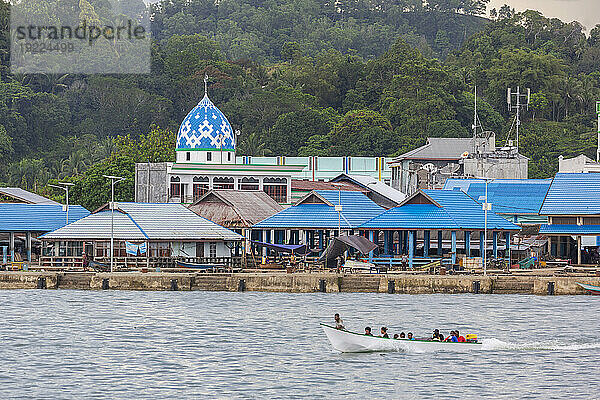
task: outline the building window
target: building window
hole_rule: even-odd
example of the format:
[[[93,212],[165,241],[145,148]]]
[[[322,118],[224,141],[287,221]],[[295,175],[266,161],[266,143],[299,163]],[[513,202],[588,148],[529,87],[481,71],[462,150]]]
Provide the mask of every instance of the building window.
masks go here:
[[[181,187],[180,178],[178,177],[171,177],[170,182],[171,182],[170,187],[171,197],[177,197],[181,196]]]
[[[583,220],[583,225],[600,225],[600,217],[584,217]]]
[[[217,244],[214,242],[210,242],[209,245],[209,257],[212,258],[216,258],[217,254]]]
[[[102,258],[110,258],[110,241],[101,242],[95,242],[95,257]],[[126,254],[126,250],[125,241],[121,241],[115,240],[114,243],[114,257],[132,257]]]
[[[194,201],[198,200],[201,197],[209,190],[209,177],[197,176],[193,178],[193,193]]]
[[[206,158],[207,156],[207,161],[212,161],[212,154],[211,152],[207,152]]]
[[[552,222],[553,224],[562,225],[577,225],[577,218],[575,217],[552,217]]]
[[[149,246],[149,253],[150,257],[170,257],[171,255],[171,250],[170,243],[168,242],[151,242]]]
[[[215,177],[213,180],[213,189],[234,189],[234,178],[232,177]]]
[[[264,178],[263,183],[263,191],[273,198],[276,202],[281,203],[287,203],[287,178]]]
[[[259,180],[255,178],[251,177],[243,177],[240,182],[239,185],[239,189],[242,190],[249,190],[247,191],[255,190],[259,190]]]
[[[186,161],[190,161],[191,159],[191,154],[190,152],[186,152]]]
[[[81,257],[83,252],[83,242],[79,241],[74,242],[72,241],[60,241],[58,244],[58,257]]]
[[[230,163],[231,159],[231,152],[228,152],[227,155],[227,159]]]

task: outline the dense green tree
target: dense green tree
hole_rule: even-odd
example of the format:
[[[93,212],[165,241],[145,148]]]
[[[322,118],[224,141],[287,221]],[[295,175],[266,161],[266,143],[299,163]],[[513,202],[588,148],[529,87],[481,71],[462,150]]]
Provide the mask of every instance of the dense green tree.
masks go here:
[[[296,156],[299,148],[306,144],[308,138],[314,135],[327,135],[331,130],[338,118],[336,113],[332,108],[321,110],[309,108],[281,115],[266,135],[266,147],[270,149],[273,154],[285,154],[289,156]]]
[[[329,135],[331,146],[331,155],[342,156],[371,156],[375,154],[383,156],[390,155],[395,152],[398,146],[398,138],[396,134],[393,130],[390,121],[375,111],[369,110],[357,110],[348,112],[344,116],[334,127]]]

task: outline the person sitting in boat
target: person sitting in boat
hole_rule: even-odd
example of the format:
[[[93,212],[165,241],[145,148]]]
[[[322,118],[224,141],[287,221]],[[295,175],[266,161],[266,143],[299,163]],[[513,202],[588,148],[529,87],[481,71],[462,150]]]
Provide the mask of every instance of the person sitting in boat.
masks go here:
[[[399,339],[399,335],[398,334],[394,334],[393,339]]]
[[[365,327],[365,335],[368,336],[373,336],[371,332],[371,327],[367,327],[369,326]]]
[[[402,332],[400,332],[400,339],[406,339],[406,333]]]
[[[434,341],[443,341],[444,339],[443,335],[441,333],[440,335],[439,329],[435,329],[433,332],[433,334],[431,340]]]
[[[381,327],[381,337],[385,338],[389,338],[389,335],[387,333],[387,328],[385,327]]]
[[[466,342],[466,339],[462,336],[460,334],[458,330],[456,330],[455,333],[457,338],[457,342],[461,342],[462,343]]]
[[[458,342],[458,337],[457,339],[456,333],[455,331],[451,331],[450,334],[444,341],[449,342]]]
[[[415,340],[415,338],[413,336],[412,332],[409,332],[407,335],[407,339],[410,340]]]
[[[345,328],[343,324],[343,320],[340,317],[339,313],[336,313],[334,316],[335,324],[335,328],[341,330],[345,330]]]

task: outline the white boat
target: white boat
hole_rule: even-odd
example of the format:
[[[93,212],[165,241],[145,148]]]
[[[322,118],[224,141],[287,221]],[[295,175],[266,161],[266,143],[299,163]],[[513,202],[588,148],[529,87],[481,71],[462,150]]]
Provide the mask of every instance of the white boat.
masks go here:
[[[365,352],[394,351],[417,352],[431,352],[442,351],[463,352],[483,349],[483,344],[479,342],[445,342],[422,340],[396,339],[373,336],[369,336],[344,330],[340,330],[324,324],[320,324],[325,332],[334,349],[341,352]]]

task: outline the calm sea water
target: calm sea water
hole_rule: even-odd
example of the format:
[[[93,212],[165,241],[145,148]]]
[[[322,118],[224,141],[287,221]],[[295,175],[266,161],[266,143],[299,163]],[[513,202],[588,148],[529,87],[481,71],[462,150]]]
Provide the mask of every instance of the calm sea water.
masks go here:
[[[327,397],[372,398],[429,398],[460,399],[485,397],[498,399],[535,398],[591,399],[600,397],[600,322],[600,297],[553,297],[472,295],[298,294],[264,293],[84,291],[31,291],[1,291],[0,356],[0,398],[112,398],[128,399],[151,398],[171,399],[194,398],[308,398]],[[348,328],[361,331],[367,324],[377,328],[385,323],[393,334],[402,330],[424,335],[437,326],[445,332],[454,328],[499,340],[498,349],[466,353],[391,353],[341,354],[332,350],[318,323],[331,321],[334,312],[340,312]]]

